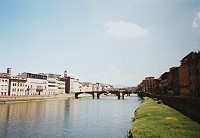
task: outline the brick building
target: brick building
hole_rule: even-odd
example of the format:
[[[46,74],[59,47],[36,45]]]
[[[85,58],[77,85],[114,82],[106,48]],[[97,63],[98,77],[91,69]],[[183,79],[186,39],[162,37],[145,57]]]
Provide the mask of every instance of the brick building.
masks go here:
[[[154,91],[155,85],[155,81],[154,77],[147,77],[142,81],[141,86],[142,84],[142,91],[147,92],[153,93]]]
[[[191,95],[191,93],[189,89],[190,84],[189,77],[188,66],[187,61],[184,57],[180,62],[181,62],[181,65],[179,67],[179,71],[178,69],[179,73],[179,79],[180,93],[181,97],[190,97]]]
[[[199,98],[200,96],[200,52],[192,52],[190,53],[182,59],[188,67],[189,82],[190,86],[189,84],[189,89],[191,92],[191,97],[194,98]]]

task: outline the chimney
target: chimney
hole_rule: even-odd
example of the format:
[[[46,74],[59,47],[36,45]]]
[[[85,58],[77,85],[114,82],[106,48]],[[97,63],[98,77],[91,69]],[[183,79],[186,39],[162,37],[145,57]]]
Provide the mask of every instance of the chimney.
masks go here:
[[[11,75],[11,68],[7,68],[7,74],[10,75]]]

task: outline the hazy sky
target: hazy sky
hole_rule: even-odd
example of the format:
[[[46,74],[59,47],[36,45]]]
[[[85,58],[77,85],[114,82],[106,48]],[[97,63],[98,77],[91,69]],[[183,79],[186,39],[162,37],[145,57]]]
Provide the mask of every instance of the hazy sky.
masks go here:
[[[180,60],[190,52],[200,50],[200,0],[0,0],[0,49],[1,53],[0,60],[0,72],[5,72],[7,67],[11,67],[13,75],[23,72],[31,72],[35,73],[44,72],[58,73],[63,74],[64,70],[67,70],[69,75],[77,77],[80,81],[103,82],[111,84],[119,84],[131,86],[137,85],[146,76],[152,76],[159,77],[163,72],[168,71],[169,67],[180,65]]]

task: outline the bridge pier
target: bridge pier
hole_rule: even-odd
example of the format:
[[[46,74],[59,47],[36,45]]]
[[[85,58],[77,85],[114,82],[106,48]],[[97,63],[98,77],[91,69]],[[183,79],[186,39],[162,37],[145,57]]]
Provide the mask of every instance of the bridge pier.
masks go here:
[[[124,95],[126,94],[122,93],[122,98],[124,101]]]
[[[94,96],[94,92],[92,94],[94,100],[95,94]]]
[[[97,99],[101,98],[100,97],[100,94],[98,92],[97,94]]]
[[[78,98],[79,93],[75,93],[75,99],[79,99]]]
[[[120,100],[120,93],[117,95],[119,100]]]

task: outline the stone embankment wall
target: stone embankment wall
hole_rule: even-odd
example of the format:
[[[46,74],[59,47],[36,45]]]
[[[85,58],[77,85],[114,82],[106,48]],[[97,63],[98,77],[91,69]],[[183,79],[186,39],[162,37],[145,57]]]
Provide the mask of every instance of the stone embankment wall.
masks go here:
[[[145,97],[156,98],[160,100],[165,104],[175,109],[188,116],[192,119],[200,123],[200,99],[184,98],[169,96],[164,96],[156,95],[149,93],[138,93],[138,96],[143,97]]]

